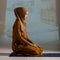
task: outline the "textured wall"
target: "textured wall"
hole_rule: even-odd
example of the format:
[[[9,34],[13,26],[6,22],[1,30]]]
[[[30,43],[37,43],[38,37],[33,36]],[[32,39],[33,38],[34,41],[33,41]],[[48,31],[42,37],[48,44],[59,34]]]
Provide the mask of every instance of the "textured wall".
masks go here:
[[[5,33],[5,40],[6,38],[5,44],[7,40],[8,44],[12,45],[11,44],[12,40],[12,27],[15,20],[14,11],[13,11],[15,7],[22,6],[26,7],[27,9],[28,7],[29,15],[29,16],[27,20],[27,32],[30,38],[31,39],[36,42],[40,44],[50,41],[54,40],[58,40],[59,39],[58,32],[58,28],[56,24],[56,0],[17,0],[19,1],[15,0],[7,0],[6,16]]]
[[[6,11],[6,0],[0,0],[0,46],[1,48],[4,43],[3,42],[3,38],[5,25],[5,19],[6,13],[5,15]]]
[[[0,0],[0,34],[3,34],[4,29],[5,25],[5,19],[6,7],[6,0],[2,1],[4,0]]]

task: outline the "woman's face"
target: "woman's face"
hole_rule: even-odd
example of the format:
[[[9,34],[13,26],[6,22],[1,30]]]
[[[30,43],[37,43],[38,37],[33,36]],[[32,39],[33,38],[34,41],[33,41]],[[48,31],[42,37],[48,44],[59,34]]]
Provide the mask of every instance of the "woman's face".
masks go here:
[[[28,12],[27,10],[25,17],[25,20],[28,16]]]

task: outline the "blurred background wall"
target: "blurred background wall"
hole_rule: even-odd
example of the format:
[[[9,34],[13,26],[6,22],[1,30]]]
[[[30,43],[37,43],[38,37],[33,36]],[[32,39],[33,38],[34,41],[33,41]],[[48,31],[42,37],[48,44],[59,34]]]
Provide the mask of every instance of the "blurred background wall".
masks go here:
[[[2,39],[3,37],[2,44],[1,46],[0,44],[1,48],[3,45],[3,47],[7,47],[11,48],[12,38],[12,30],[13,24],[15,20],[14,9],[15,7],[19,7],[22,6],[27,8],[29,12],[29,16],[27,20],[26,19],[27,27],[27,33],[30,39],[43,47],[44,44],[47,43],[54,41],[58,41],[59,39],[59,30],[58,26],[59,28],[57,21],[58,23],[58,19],[56,19],[60,17],[57,17],[58,13],[57,12],[58,8],[56,11],[57,6],[56,8],[57,4],[56,6],[57,3],[56,2],[58,1],[54,0],[5,0],[7,1],[3,0],[0,0],[1,1],[0,4],[1,2],[0,7],[0,11],[1,9],[0,14],[1,12],[0,17],[0,23],[1,21],[0,25],[1,23],[0,28],[0,35],[3,34]],[[1,44],[1,39],[0,42]],[[4,35],[3,33],[4,31]]]
[[[0,0],[0,48],[4,43],[3,42],[3,38],[5,26],[5,23],[6,19],[5,21],[6,15],[6,0]]]

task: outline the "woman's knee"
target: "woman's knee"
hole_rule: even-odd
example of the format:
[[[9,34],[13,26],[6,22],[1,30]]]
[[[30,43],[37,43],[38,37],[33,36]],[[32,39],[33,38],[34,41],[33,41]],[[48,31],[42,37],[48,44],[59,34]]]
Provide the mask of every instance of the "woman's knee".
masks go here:
[[[35,53],[38,55],[42,55],[43,50],[40,48],[36,48]]]

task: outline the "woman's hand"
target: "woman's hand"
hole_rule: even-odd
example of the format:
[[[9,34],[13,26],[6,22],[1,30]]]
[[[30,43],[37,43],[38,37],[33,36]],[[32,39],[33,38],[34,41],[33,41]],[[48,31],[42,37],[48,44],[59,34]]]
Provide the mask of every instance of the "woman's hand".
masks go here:
[[[38,45],[34,44],[32,44],[36,47]]]

